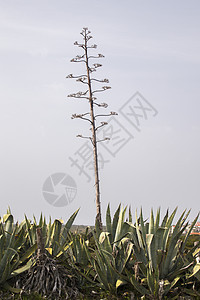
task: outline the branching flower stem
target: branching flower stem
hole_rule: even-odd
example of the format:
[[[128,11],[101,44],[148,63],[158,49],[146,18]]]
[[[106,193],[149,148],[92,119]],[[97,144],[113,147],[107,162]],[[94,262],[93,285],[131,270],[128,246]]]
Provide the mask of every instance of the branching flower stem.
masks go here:
[[[102,228],[101,208],[100,195],[99,173],[98,161],[97,146],[97,142],[95,126],[94,108],[93,103],[93,96],[91,84],[90,74],[90,70],[88,58],[88,53],[86,29],[84,29],[85,32],[84,37],[85,48],[84,46],[85,53],[85,57],[86,61],[85,60],[87,72],[87,78],[89,93],[90,114],[91,120],[92,137],[93,151],[94,160],[95,178],[96,200],[96,211],[97,209],[96,221],[100,224],[98,225]]]
[[[73,114],[71,119],[79,118],[89,122],[91,126],[90,131],[91,129],[92,133],[90,137],[79,134],[78,137],[83,138],[89,139],[91,141],[93,148],[93,153],[95,180],[96,202],[96,222],[102,230],[101,204],[100,197],[100,188],[99,171],[98,158],[97,143],[109,140],[108,136],[102,139],[97,139],[97,130],[108,124],[107,122],[100,122],[100,125],[98,125],[98,117],[106,117],[118,114],[112,111],[108,114],[96,114],[95,116],[94,106],[98,106],[100,108],[107,108],[108,105],[105,103],[98,103],[96,98],[93,94],[105,91],[111,88],[111,87],[105,85],[97,89],[93,90],[92,87],[92,83],[109,83],[109,80],[105,78],[103,79],[92,78],[91,74],[97,70],[102,65],[98,63],[94,63],[90,67],[89,60],[92,59],[105,57],[101,54],[96,55],[98,56],[89,55],[88,50],[91,49],[97,48],[97,45],[88,45],[88,41],[93,37],[89,35],[90,31],[87,28],[83,28],[81,34],[83,37],[83,43],[78,43],[77,41],[73,44],[83,49],[84,53],[83,55],[78,55],[70,61],[84,63],[86,67],[86,74],[75,76],[73,74],[69,74],[66,78],[72,78],[79,82],[87,85],[87,91],[80,91],[67,96],[80,99],[86,99],[89,101],[90,111],[82,114]]]

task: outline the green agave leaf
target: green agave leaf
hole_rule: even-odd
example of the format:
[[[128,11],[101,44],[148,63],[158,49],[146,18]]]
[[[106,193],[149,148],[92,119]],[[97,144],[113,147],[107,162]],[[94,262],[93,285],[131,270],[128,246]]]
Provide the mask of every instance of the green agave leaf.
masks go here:
[[[182,221],[181,225],[182,227],[188,217],[191,211],[191,210],[190,208],[184,217]]]
[[[174,242],[174,247],[172,252],[171,253],[171,258],[169,262],[168,272],[170,273],[175,271],[173,270],[177,269],[176,268],[178,264],[177,265],[178,260],[182,265],[184,264],[180,261],[179,260],[179,253],[180,245],[180,241],[177,241],[176,245]],[[169,254],[169,250],[166,256],[166,260],[168,259],[167,255]],[[169,248],[172,249],[172,247]]]
[[[52,225],[51,222],[51,218],[49,221],[49,225],[48,223],[47,228],[46,238],[45,247],[49,248],[50,247],[51,247],[52,238],[53,234],[54,226],[54,222]]]
[[[0,280],[0,284],[4,283],[9,277],[10,273],[10,268],[11,270],[10,266],[10,262],[8,261],[7,261],[4,268],[2,274],[1,272]]]
[[[168,219],[168,210],[163,220],[161,227],[163,227],[167,228],[164,234],[162,248],[162,250],[166,251],[167,244],[171,228],[172,224],[174,218],[178,208],[176,207]]]
[[[109,291],[113,294],[114,292],[116,295],[116,288],[113,284],[109,283],[108,284]]]
[[[32,255],[33,255],[37,248],[37,244],[34,244],[34,245],[30,247],[27,249],[25,254],[19,259],[19,263],[21,264],[22,263],[26,260]]]
[[[66,245],[64,246],[60,245],[60,251],[56,256],[57,258],[61,256],[63,254],[67,255],[66,254],[66,253],[69,249],[73,243],[73,241],[71,241]],[[50,250],[51,252],[53,251],[51,250]],[[48,249],[50,249],[49,247]]]
[[[33,216],[33,221],[35,225],[37,225],[37,221],[34,215]]]
[[[156,270],[157,264],[157,256],[158,244],[158,240],[156,236],[156,234],[154,234],[149,248],[149,254],[151,255],[149,255],[152,268],[154,269],[152,270]]]
[[[68,234],[70,229],[71,229],[71,227],[80,209],[79,209],[75,211],[69,219],[64,227],[60,240],[61,245],[64,245],[66,243]]]
[[[73,247],[71,247],[74,255],[75,256],[75,260],[77,260],[78,252],[77,245],[77,241],[76,237],[72,235]]]
[[[193,268],[192,273],[189,277],[189,278],[195,276],[199,281],[200,279],[200,265],[198,262]]]
[[[73,238],[73,243],[71,247],[73,252],[76,259],[76,262],[80,264],[85,265],[88,263],[87,253],[85,251],[85,241],[80,237],[82,236],[76,236],[74,237]]]
[[[100,268],[105,268],[105,266],[107,267],[111,258],[112,260],[113,258],[112,254],[108,251],[105,250],[103,245],[98,241],[95,235],[94,234],[95,244],[97,248],[95,251],[95,252],[97,259],[98,263],[99,261]]]
[[[88,247],[89,246],[86,246],[85,242],[84,245],[83,244],[86,253],[87,255],[88,260],[92,266],[94,266],[93,263],[93,258],[91,252],[89,252]],[[93,248],[92,250],[94,251]]]
[[[194,264],[195,263],[192,262],[188,263],[182,267],[181,266],[181,265],[169,274],[169,277],[172,278],[179,276],[183,273],[184,275],[185,271],[186,271],[191,268]]]
[[[52,226],[53,226],[50,242],[50,244],[53,250],[53,254],[55,257],[58,253],[60,249],[59,247],[60,243],[60,238],[61,234],[62,224],[59,220],[56,219],[53,224]]]
[[[102,253],[102,248],[101,248],[98,238],[100,237],[97,238],[96,234],[95,234],[93,230],[94,241],[95,239],[95,244],[97,248],[97,253],[100,252],[98,253]]]
[[[143,241],[139,226],[137,214],[137,210],[136,210],[135,214],[136,224],[135,222],[137,237],[137,239],[139,243],[139,247],[143,249],[144,249]]]
[[[112,255],[113,254],[109,252],[104,249],[103,245],[96,240],[96,242],[97,250],[95,250],[96,260],[95,265],[96,263],[96,270],[98,269],[99,272],[99,268],[102,273],[102,274],[100,272],[99,276],[101,279],[103,284],[105,277],[107,281],[106,288],[110,288],[115,289],[115,287],[116,281],[118,276],[112,266],[113,264],[114,266],[114,259]],[[102,275],[103,273],[104,275],[104,277],[102,277]],[[110,283],[110,287],[109,285]]]
[[[131,206],[129,208],[129,217],[128,221],[131,223],[132,223],[132,219]]]
[[[0,235],[4,234],[4,232],[5,234],[3,225],[0,218]]]
[[[36,242],[36,225],[37,227],[36,223],[32,224],[31,223],[30,221],[26,216],[25,214],[26,229],[27,231],[27,236],[30,242],[30,244],[31,246],[35,244]]]
[[[31,265],[32,266],[34,262],[35,261],[31,258],[25,265],[13,271],[11,275],[14,276],[18,275],[30,269]]]
[[[166,225],[168,218],[169,211],[167,208],[167,211],[165,215],[161,224],[161,227],[166,227]]]
[[[183,291],[186,295],[189,295],[195,297],[195,299],[199,299],[200,295],[200,293],[197,291],[190,289],[184,288]]]
[[[99,268],[98,264],[94,261],[94,267],[97,275],[100,281],[106,289],[109,289],[107,279],[105,275],[106,273],[105,271],[101,271],[103,270]]]
[[[171,237],[169,244],[168,250],[167,252],[165,261],[163,265],[163,270],[162,277],[165,278],[170,272],[171,267],[172,269],[173,262],[177,254],[178,248],[179,248],[178,241],[180,237],[185,229],[185,225],[177,234]]]
[[[157,230],[158,230],[160,221],[160,206],[159,209],[158,208],[155,221],[154,228],[155,233]]]
[[[25,232],[26,228],[26,222],[24,219],[18,226],[18,232],[21,232],[19,231],[24,230]]]
[[[100,234],[99,241],[102,245],[104,249],[105,250],[110,253],[114,252],[113,251],[113,249],[110,243],[110,239],[109,238],[110,234],[107,232],[103,232]]]
[[[19,262],[19,255],[16,250],[11,248],[7,248],[4,254],[3,258],[0,263],[0,282],[1,284],[5,282],[6,280],[10,278],[11,274],[12,271],[18,266]],[[12,260],[15,256],[15,261],[13,262]]]
[[[46,244],[47,234],[47,229],[48,231],[45,217],[43,219],[42,227],[41,227],[43,239],[44,239],[44,243]]]
[[[87,252],[86,251],[86,247],[87,249],[86,243],[84,239],[81,240],[81,244],[82,248],[81,246],[82,254],[82,260],[83,264],[82,262],[83,265],[88,265],[89,261]]]
[[[161,248],[161,246],[162,242],[165,231],[165,229],[163,228],[158,228],[153,235],[153,237],[150,236],[149,246],[148,249],[149,253],[149,257],[151,261],[153,269],[156,270],[156,268],[158,264],[158,253],[160,249],[163,254],[163,250],[159,248]],[[162,257],[164,256],[160,256],[160,258]]]
[[[4,249],[6,239],[5,234],[2,234],[0,237],[0,262],[2,260]]]
[[[146,234],[146,240],[147,248],[149,249],[151,245],[154,235],[152,234]]]
[[[182,277],[178,276],[170,283],[168,282],[170,281],[165,280],[164,287],[164,295],[168,295],[167,294],[177,283],[180,279]]]
[[[149,226],[149,232],[147,233],[152,234],[154,233],[154,220],[153,209],[151,209],[151,212]]]
[[[131,223],[128,223],[129,227],[129,236],[131,241],[138,250],[140,248],[137,236],[137,233],[136,226]]]
[[[105,266],[107,262],[104,255],[103,256],[103,252],[99,246],[98,250],[95,251],[96,258],[96,262],[97,261],[99,266],[102,271],[103,269],[106,274]]]
[[[169,236],[168,234],[166,237],[165,233],[169,230],[168,229],[167,227],[159,227],[156,231],[156,232],[157,244],[158,249],[164,251],[163,246],[163,242],[165,237],[168,238]]]
[[[157,251],[157,265],[160,266],[162,265],[160,264],[164,261],[165,257],[165,252],[163,250],[159,249]]]
[[[9,236],[6,240],[5,248],[6,246],[6,248],[10,247],[11,248],[15,248],[15,245],[14,245],[16,242],[18,238],[18,234],[17,233],[18,229],[17,228],[17,224],[14,229],[10,234],[9,232]]]
[[[3,223],[6,223],[9,218],[10,220],[12,219],[12,224],[13,222],[13,215],[12,217],[11,213],[7,212],[8,213],[4,215],[3,218]],[[6,231],[7,231],[7,230],[6,229]],[[11,218],[10,218],[10,217],[11,217]]]
[[[121,274],[124,270],[127,264],[131,257],[133,250],[133,246],[132,242],[131,244],[129,243],[125,251],[124,250],[124,255],[122,267],[123,268],[119,269],[119,271]]]
[[[81,239],[82,238],[78,239],[77,235],[75,238],[76,240],[77,255],[78,262],[80,262],[82,257],[82,253],[83,255],[82,250],[82,246]]]
[[[8,207],[7,212],[7,214],[11,214],[11,210],[9,205]]]
[[[12,239],[10,245],[13,249],[17,249],[16,250],[21,248],[23,245],[25,241],[25,231],[22,227],[21,231],[16,234],[15,235],[15,230],[12,235]]]
[[[102,245],[104,241],[105,241],[106,237],[110,235],[110,233],[108,232],[101,232],[100,236],[99,237],[99,241]]]
[[[147,270],[147,280],[148,286],[150,290],[151,293],[153,294],[155,290],[154,281],[154,277],[152,271],[151,273],[151,268],[149,265],[149,268]]]
[[[100,287],[102,286],[92,280],[89,276],[81,271],[79,267],[75,266],[77,265],[72,262],[73,266],[78,272],[82,277],[83,277],[89,282],[93,284],[96,284],[94,285]]]
[[[53,228],[51,238],[51,243],[53,244],[55,242],[60,242],[61,231],[62,227],[62,222],[61,224],[60,220],[56,219],[53,224]]]
[[[4,273],[6,269],[6,273],[10,267],[9,268],[10,261],[12,256],[16,254],[16,251],[13,249],[9,248],[8,247],[5,251],[3,256],[0,262],[0,282],[1,284],[4,280],[1,279],[5,277],[5,273]]]
[[[112,266],[110,262],[108,262],[107,267],[107,281],[110,286],[110,289],[115,290],[116,288],[116,282],[118,277],[117,273],[116,273],[114,268]]]
[[[184,221],[183,222],[184,218],[184,217],[186,210],[184,210],[182,214],[176,224],[173,231],[172,236],[172,240],[173,238],[173,237],[177,235],[180,230],[182,226]]]
[[[147,251],[148,251],[147,247],[148,248],[146,239],[147,233],[146,228],[144,222],[142,210],[142,209],[141,207],[140,216],[140,222],[141,228],[142,238],[144,245],[144,246],[146,250]]]
[[[4,230],[6,238],[6,243],[5,247],[7,248],[10,244],[12,231],[13,231],[13,221],[14,219],[12,215],[6,215],[5,221],[5,225]]]
[[[146,256],[147,256],[145,250],[141,248],[139,249],[133,245],[134,253],[134,254],[136,257],[137,261],[142,263],[141,266],[142,270],[144,275],[146,276],[146,265],[148,264],[148,260]],[[143,264],[145,267],[145,271],[144,268],[142,266]]]
[[[109,203],[107,208],[106,215],[106,231],[110,233],[110,240],[111,244],[113,242],[112,235],[112,224],[110,211],[110,207]]]
[[[129,278],[130,282],[134,287],[142,296],[146,295],[150,295],[149,291],[143,286],[140,284],[138,282],[135,278],[135,276],[131,274],[127,269],[126,271],[127,277]]]
[[[3,284],[3,287],[4,289],[13,293],[16,293],[17,294],[21,292],[21,289],[15,288],[11,286],[6,282]]]
[[[165,226],[168,227],[170,226],[171,227],[173,220],[177,211],[178,207],[177,206],[171,214],[169,218],[168,218],[166,223]]]
[[[41,212],[38,226],[41,228],[43,227],[43,216]]]
[[[119,217],[121,207],[121,203],[118,207],[117,211],[115,212],[112,224],[112,235],[111,233],[112,238],[112,242],[113,242],[115,241],[116,231],[118,223]]]
[[[199,213],[196,218],[194,220],[190,226],[190,228],[187,232],[184,239],[184,242],[182,243],[181,250],[183,252],[185,248],[187,241],[196,223],[199,217]]]
[[[127,207],[123,210],[122,208],[119,215],[119,217],[115,234],[114,240],[114,244],[117,246],[121,245],[121,241],[127,236],[129,235],[130,227],[127,222],[124,221],[125,217],[125,215]]]

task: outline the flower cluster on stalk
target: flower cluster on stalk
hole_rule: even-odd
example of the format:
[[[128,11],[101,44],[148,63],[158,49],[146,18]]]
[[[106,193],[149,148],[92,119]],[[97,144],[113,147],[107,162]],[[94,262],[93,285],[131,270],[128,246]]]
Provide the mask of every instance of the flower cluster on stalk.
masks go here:
[[[68,97],[76,98],[81,99],[87,99],[89,102],[92,101],[92,105],[102,108],[107,108],[108,104],[104,102],[102,103],[97,102],[97,97],[93,95],[111,89],[111,87],[107,85],[102,86],[93,90],[93,85],[95,82],[98,84],[104,83],[109,84],[109,80],[106,78],[102,79],[94,78],[91,74],[103,65],[99,63],[93,63],[89,64],[89,61],[95,59],[104,58],[104,55],[99,53],[96,55],[92,55],[88,53],[90,49],[96,49],[98,45],[94,44],[88,45],[88,41],[93,38],[90,34],[92,33],[87,28],[83,28],[82,32],[80,33],[83,37],[84,44],[77,41],[74,42],[74,45],[78,46],[84,50],[84,54],[78,55],[71,60],[71,62],[77,62],[86,64],[86,71],[88,68],[88,73],[84,74],[78,75],[69,74],[66,78],[72,78],[79,82],[88,86],[88,88],[84,91],[79,91],[75,93],[69,94]],[[73,114],[71,119],[79,118],[88,121],[92,124],[91,115],[91,111],[81,114]],[[94,112],[93,118],[94,116],[93,122],[96,122],[98,117],[108,117],[113,115],[117,115],[117,113],[111,111],[111,112],[104,114],[95,114]],[[100,126],[95,124],[95,131],[102,127],[107,125],[107,122],[100,122]],[[88,138],[83,136],[80,133],[77,137]],[[103,139],[108,141],[108,138]],[[86,118],[85,116],[89,116]]]

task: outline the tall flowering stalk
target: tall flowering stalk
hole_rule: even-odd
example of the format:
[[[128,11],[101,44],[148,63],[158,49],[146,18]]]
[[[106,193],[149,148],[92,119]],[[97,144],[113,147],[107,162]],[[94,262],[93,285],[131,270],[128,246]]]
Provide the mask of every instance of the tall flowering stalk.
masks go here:
[[[97,143],[102,141],[109,140],[109,138],[98,140],[97,135],[97,131],[102,127],[108,124],[107,122],[97,122],[98,118],[106,116],[116,115],[118,113],[112,112],[105,114],[96,114],[94,107],[106,108],[109,106],[105,103],[98,103],[97,100],[96,93],[102,92],[107,90],[112,87],[105,85],[98,88],[94,88],[95,84],[105,83],[105,84],[109,83],[109,79],[98,79],[93,77],[93,73],[102,65],[98,63],[92,63],[91,61],[95,59],[100,59],[104,57],[102,54],[93,55],[89,53],[92,49],[97,49],[97,44],[90,44],[89,42],[92,38],[91,33],[87,28],[83,28],[81,34],[83,38],[83,42],[81,43],[77,42],[73,43],[78,47],[83,49],[83,54],[77,56],[70,61],[72,62],[85,63],[85,73],[82,75],[74,76],[73,74],[69,74],[66,78],[72,78],[86,86],[86,90],[75,93],[68,95],[68,97],[83,99],[88,99],[90,111],[85,113],[79,114],[73,114],[71,119],[78,118],[89,122],[91,127],[90,128],[92,133],[91,136],[84,136],[80,134],[77,137],[89,139],[91,141],[93,149],[93,154],[95,177],[96,203],[96,221],[102,229],[101,205],[100,196],[100,188],[99,171],[98,158]]]

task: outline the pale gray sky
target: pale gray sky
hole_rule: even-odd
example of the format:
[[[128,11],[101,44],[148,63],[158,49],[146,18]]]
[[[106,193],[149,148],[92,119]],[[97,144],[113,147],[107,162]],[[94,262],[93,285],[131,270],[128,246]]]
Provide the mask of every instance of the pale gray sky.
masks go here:
[[[0,181],[1,217],[9,205],[16,219],[21,220],[25,212],[31,219],[33,214],[38,217],[41,211],[48,217],[67,219],[77,208],[81,208],[76,223],[93,225],[95,212],[94,192],[93,181],[87,182],[87,178],[84,174],[80,175],[77,166],[72,167],[69,157],[79,159],[75,154],[83,145],[85,141],[74,137],[78,134],[88,134],[88,126],[82,120],[71,120],[71,114],[87,111],[87,103],[67,98],[68,94],[78,91],[82,88],[80,84],[65,78],[69,73],[82,73],[82,66],[70,63],[70,59],[79,54],[80,50],[73,45],[74,41],[81,39],[80,32],[83,27],[89,27],[94,38],[93,42],[98,45],[97,53],[105,54],[105,59],[101,60],[103,68],[94,74],[103,78],[109,78],[112,89],[101,95],[100,102],[108,102],[110,110],[119,112],[115,130],[120,126],[121,143],[131,135],[134,136],[113,156],[120,142],[114,146],[108,144],[106,149],[100,146],[101,154],[107,162],[101,171],[101,189],[103,216],[109,201],[113,212],[119,204],[131,205],[133,210],[143,208],[146,217],[152,207],[156,210],[160,205],[163,213],[169,206],[170,210],[179,205],[179,213],[186,208],[192,208],[191,219],[198,213],[200,192],[200,120],[199,116],[200,106],[200,4],[198,0],[141,1],[106,1],[26,0],[0,0],[0,59],[1,63],[0,74],[0,97],[1,101],[0,120],[1,129],[0,134],[1,143],[0,154]],[[69,174],[77,183],[77,194],[74,200],[65,207],[53,207],[44,198],[42,192],[44,182],[51,175],[59,172]],[[150,111],[146,120],[141,118],[141,132],[137,131],[133,125],[119,110],[137,91],[159,112],[154,117]],[[92,177],[92,172],[85,167],[85,171]],[[133,97],[132,103],[137,100]]]

